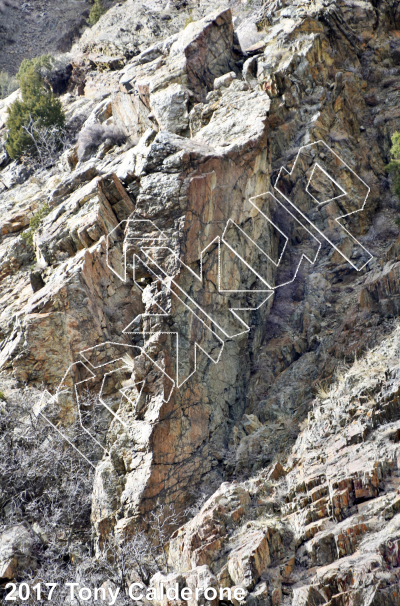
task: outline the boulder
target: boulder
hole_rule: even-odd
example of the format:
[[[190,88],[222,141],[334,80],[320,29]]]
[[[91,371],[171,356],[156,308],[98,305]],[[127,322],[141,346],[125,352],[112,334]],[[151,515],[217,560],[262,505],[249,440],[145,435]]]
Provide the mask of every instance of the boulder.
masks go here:
[[[37,565],[37,561],[33,554],[33,549],[35,542],[34,533],[29,530],[22,525],[18,525],[12,527],[4,532],[0,536],[0,580],[14,579],[17,574],[21,574],[25,569],[34,569]]]
[[[214,80],[214,90],[219,90],[219,89],[228,87],[231,83],[236,77],[236,73],[232,71],[219,77]]]
[[[155,599],[155,604],[160,606],[164,605],[188,604],[188,606],[217,606],[219,602],[218,593],[218,585],[216,577],[212,574],[208,566],[204,565],[196,567],[192,570],[182,574],[178,573],[165,574],[158,572],[151,578],[149,587],[154,588],[157,597],[161,595],[161,584],[163,587],[164,600]],[[181,599],[182,592],[186,587],[187,593],[186,599]],[[217,591],[217,597],[211,598]],[[206,592],[209,588],[215,591]]]
[[[150,95],[150,106],[160,128],[160,130],[166,130],[173,133],[180,133],[188,128],[188,122],[189,118],[187,110],[187,106],[189,98],[189,93],[181,84],[172,84],[166,88]]]
[[[263,531],[254,531],[247,534],[243,542],[230,553],[228,557],[228,570],[231,578],[235,585],[240,585],[249,590],[253,589],[259,579],[270,563],[270,556],[268,542],[267,538]]]

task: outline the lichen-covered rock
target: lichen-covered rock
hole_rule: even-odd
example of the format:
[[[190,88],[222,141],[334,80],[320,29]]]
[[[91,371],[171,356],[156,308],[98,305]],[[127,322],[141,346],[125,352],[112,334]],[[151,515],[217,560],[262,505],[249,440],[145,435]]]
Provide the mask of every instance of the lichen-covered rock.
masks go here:
[[[25,569],[35,569],[37,562],[33,552],[33,547],[35,542],[34,533],[21,525],[14,526],[3,532],[0,536],[0,578],[3,580],[9,580],[14,579],[16,575],[21,575]]]
[[[171,573],[167,575],[161,573],[157,573],[151,578],[149,587],[155,590],[156,597],[155,604],[182,604],[186,603],[190,606],[215,606],[219,603],[218,592],[218,585],[216,577],[212,574],[207,565],[199,566],[188,572],[183,574]],[[161,591],[163,591],[164,599],[160,601]],[[215,591],[207,592],[208,587]],[[216,594],[214,599],[208,597]]]
[[[245,542],[231,552],[228,558],[228,570],[231,578],[235,585],[242,585],[247,589],[252,589],[262,574],[270,564],[270,559],[268,543],[267,539],[262,530],[257,532],[249,533],[246,537]]]
[[[169,557],[173,566],[184,571],[200,565],[212,565],[213,561],[219,559],[221,551],[228,537],[228,528],[237,526],[245,514],[250,504],[250,498],[248,492],[240,486],[235,484],[231,485],[223,483],[219,489],[205,504],[200,511],[188,525],[178,530],[173,537],[169,546]]]
[[[73,50],[75,53],[77,48],[85,52],[96,51],[113,56],[122,55],[129,58],[136,55],[154,45],[155,40],[162,42],[168,36],[179,32],[184,29],[188,21],[195,21],[201,19],[206,14],[217,8],[213,0],[202,0],[198,2],[165,2],[158,0],[129,0],[124,4],[117,4],[108,11],[97,24],[86,30]]]
[[[244,597],[234,605],[396,604],[399,530],[398,465],[398,374],[399,252],[397,214],[385,168],[389,159],[390,137],[399,127],[398,10],[388,2],[323,3],[287,5],[278,1],[256,6],[216,7],[214,2],[127,2],[115,6],[83,36],[72,55],[69,92],[61,97],[71,133],[99,123],[121,130],[128,141],[122,146],[104,146],[87,162],[75,143],[52,168],[31,175],[22,164],[2,162],[0,174],[0,367],[24,383],[44,384],[52,393],[82,385],[82,366],[94,369],[93,392],[98,395],[106,375],[116,414],[104,437],[108,451],[96,469],[91,516],[96,546],[101,549],[109,535],[123,536],[146,524],[149,514],[160,500],[183,511],[205,492],[209,496],[198,512],[172,534],[167,553],[173,573],[155,575],[151,584],[176,583],[195,588],[242,586]],[[33,234],[33,247],[22,237],[31,220],[47,204],[50,210]],[[68,424],[77,411],[75,399],[67,396],[62,422]],[[6,101],[0,112],[3,129]],[[238,49],[237,34],[246,48]]]
[[[174,133],[179,133],[187,129],[189,117],[186,109],[189,97],[188,91],[179,84],[172,84],[168,87],[155,93],[150,96],[150,106],[161,130],[165,130]]]

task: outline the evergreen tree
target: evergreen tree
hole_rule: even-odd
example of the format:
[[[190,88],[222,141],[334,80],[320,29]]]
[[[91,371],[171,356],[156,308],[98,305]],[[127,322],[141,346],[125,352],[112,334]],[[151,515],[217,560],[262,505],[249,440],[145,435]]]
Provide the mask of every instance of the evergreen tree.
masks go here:
[[[103,7],[102,2],[101,0],[94,0],[94,4],[90,11],[89,17],[87,21],[89,25],[94,25],[106,11]]]
[[[48,54],[31,60],[24,60],[21,64],[17,77],[21,90],[22,100],[17,100],[9,107],[7,123],[8,133],[6,148],[9,155],[13,159],[18,158],[25,153],[35,153],[35,148],[31,136],[25,129],[32,121],[37,128],[44,127],[56,126],[62,129],[65,123],[65,115],[60,101],[54,97],[50,86],[46,80],[46,75],[51,70],[52,60]]]

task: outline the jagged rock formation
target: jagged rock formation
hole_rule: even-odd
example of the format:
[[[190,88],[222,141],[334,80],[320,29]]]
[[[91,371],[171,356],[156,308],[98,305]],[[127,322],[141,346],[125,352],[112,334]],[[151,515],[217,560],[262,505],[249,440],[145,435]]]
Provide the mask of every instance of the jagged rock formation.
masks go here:
[[[398,430],[397,377],[400,254],[396,205],[384,167],[389,158],[390,137],[398,128],[399,16],[394,3],[268,3],[251,16],[236,6],[235,28],[230,7],[204,15],[212,3],[203,3],[183,29],[183,14],[159,6],[158,41],[148,46],[149,30],[137,27],[144,14],[127,12],[129,1],[109,12],[79,43],[67,94],[62,97],[70,129],[78,131],[96,123],[122,130],[127,143],[66,150],[57,166],[34,175],[15,162],[0,171],[0,280],[0,361],[5,375],[12,374],[20,383],[45,384],[50,392],[83,385],[104,396],[115,416],[107,435],[108,453],[97,466],[91,518],[99,545],[109,533],[135,529],[158,500],[183,508],[201,486],[212,495],[198,514],[174,534],[169,545],[169,561],[176,572],[164,582],[196,586],[245,587],[247,604],[342,605],[399,603],[397,541]],[[34,252],[21,236],[32,216],[46,203],[51,209],[34,235]],[[72,394],[64,396],[65,424],[78,413]],[[115,26],[121,14],[138,33],[136,40]],[[337,370],[346,362],[355,364],[338,377]],[[254,44],[248,49],[239,44],[247,38]]]
[[[223,484],[192,520],[177,532],[170,545],[170,558],[176,570],[185,571],[206,564],[224,586],[241,585],[249,591],[245,603],[336,604],[398,604],[398,598],[398,444],[398,326],[386,339],[363,360],[354,364],[349,371],[343,373],[327,392],[321,391],[287,462],[287,467],[259,473],[244,483]]]
[[[165,2],[164,0],[128,0],[123,3],[121,2],[112,7],[102,19],[94,26],[86,30],[76,45],[75,51],[80,51],[84,53],[97,52],[104,55],[121,56],[130,58],[146,50],[151,45],[183,30],[188,23],[196,21],[217,8],[216,3],[211,0],[194,1],[190,0],[173,0]]]

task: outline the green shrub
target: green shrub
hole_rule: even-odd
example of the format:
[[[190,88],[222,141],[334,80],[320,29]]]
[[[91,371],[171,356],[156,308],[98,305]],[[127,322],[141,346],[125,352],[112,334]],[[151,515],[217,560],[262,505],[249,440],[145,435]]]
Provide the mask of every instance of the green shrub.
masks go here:
[[[30,220],[29,228],[22,233],[21,236],[25,243],[29,245],[29,246],[33,246],[33,236],[35,232],[38,228],[43,218],[51,212],[51,209],[46,202],[33,216]]]
[[[89,25],[93,25],[98,22],[100,18],[106,11],[102,4],[102,0],[94,0],[94,2],[93,6],[90,11],[88,20],[87,21]]]
[[[24,60],[21,64],[17,77],[21,90],[22,100],[17,100],[9,107],[7,123],[8,133],[6,148],[9,155],[12,159],[20,158],[25,152],[35,155],[36,151],[31,135],[25,129],[32,124],[38,128],[55,126],[61,129],[65,123],[65,115],[60,101],[53,96],[50,86],[46,81],[46,75],[51,70],[52,59],[48,54],[32,60]]]
[[[6,98],[19,87],[18,81],[17,81],[16,77],[11,76],[5,71],[0,71],[0,98]]]
[[[6,398],[4,393],[0,391],[0,401],[6,401]]]

